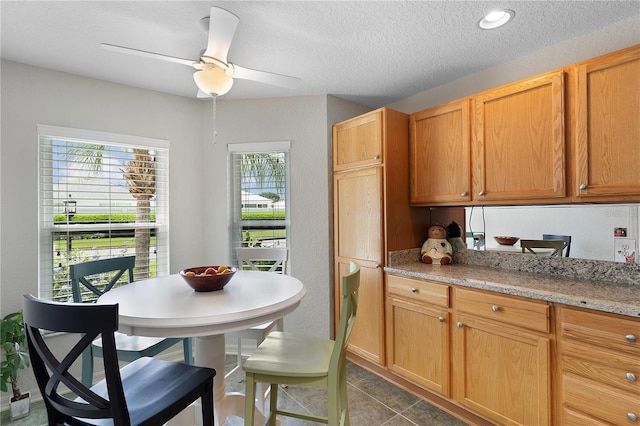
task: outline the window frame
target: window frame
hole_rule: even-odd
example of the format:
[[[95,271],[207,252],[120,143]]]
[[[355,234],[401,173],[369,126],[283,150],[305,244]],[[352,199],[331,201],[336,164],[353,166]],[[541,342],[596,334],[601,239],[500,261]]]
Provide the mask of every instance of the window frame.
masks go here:
[[[261,142],[231,143],[227,144],[229,195],[229,209],[230,243],[230,257],[237,266],[238,262],[234,250],[243,246],[242,235],[243,226],[266,227],[284,226],[286,235],[285,247],[290,248],[291,234],[291,201],[290,197],[291,151],[291,141],[276,141],[272,142]],[[234,159],[237,155],[253,153],[275,153],[273,152],[284,153],[285,159],[285,220],[242,220],[242,206],[241,183]]]
[[[169,246],[169,141],[167,140],[96,131],[37,124],[38,182],[38,238],[39,242],[38,259],[39,268],[38,279],[38,296],[48,300],[61,300],[54,295],[54,235],[64,231],[69,235],[73,233],[84,233],[88,231],[105,232],[126,230],[134,233],[136,228],[149,228],[156,238],[156,267],[155,272],[156,276],[165,276],[169,274],[170,259]],[[52,145],[54,140],[103,145],[110,147],[137,148],[155,151],[155,181],[156,185],[154,197],[155,201],[155,222],[139,223],[117,223],[113,222],[86,224],[54,224],[54,215],[59,214],[51,201],[59,199],[54,196],[54,170]]]

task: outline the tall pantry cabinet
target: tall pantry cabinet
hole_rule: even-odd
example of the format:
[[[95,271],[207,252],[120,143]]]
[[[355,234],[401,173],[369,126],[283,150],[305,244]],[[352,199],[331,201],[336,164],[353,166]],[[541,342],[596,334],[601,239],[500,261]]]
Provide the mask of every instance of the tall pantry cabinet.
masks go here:
[[[419,247],[424,243],[429,220],[428,212],[421,208],[410,206],[408,156],[408,115],[386,108],[382,108],[337,124],[333,128],[333,198],[334,220],[334,318],[335,324],[339,323],[341,284],[341,276],[348,272],[350,260],[357,262],[361,268],[358,312],[349,345],[349,351],[381,366],[385,365],[384,269],[388,252]]]

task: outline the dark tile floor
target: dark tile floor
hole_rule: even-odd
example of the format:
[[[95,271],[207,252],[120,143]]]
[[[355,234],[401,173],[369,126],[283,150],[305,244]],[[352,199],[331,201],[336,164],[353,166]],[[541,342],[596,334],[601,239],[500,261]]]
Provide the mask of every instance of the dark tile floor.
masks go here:
[[[351,426],[465,426],[465,423],[425,402],[421,399],[389,383],[355,364],[348,363],[347,376]],[[280,400],[288,409],[306,411],[316,414],[326,414],[326,396],[321,388],[309,388],[292,386],[281,390]],[[10,422],[8,412],[3,412],[0,418],[0,425],[19,426],[39,426],[46,425],[46,414],[42,402],[32,404],[31,413],[25,418]],[[239,371],[229,377],[226,383],[227,391],[237,391],[244,392],[243,374]],[[287,418],[283,418],[281,422],[282,426],[310,426],[316,423]],[[225,426],[240,426],[244,424],[241,418],[231,417],[226,421]],[[228,360],[230,369],[235,357],[228,356]]]

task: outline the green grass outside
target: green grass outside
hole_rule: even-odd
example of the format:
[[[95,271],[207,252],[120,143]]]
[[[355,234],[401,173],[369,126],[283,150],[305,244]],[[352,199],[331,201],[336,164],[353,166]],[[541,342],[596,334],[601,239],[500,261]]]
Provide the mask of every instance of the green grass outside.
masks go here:
[[[135,241],[134,237],[117,237],[113,238],[94,238],[72,239],[72,249],[86,249],[116,247],[135,247]],[[55,250],[66,250],[66,240],[56,240],[54,244]],[[156,237],[151,237],[150,244],[152,247],[156,245]]]

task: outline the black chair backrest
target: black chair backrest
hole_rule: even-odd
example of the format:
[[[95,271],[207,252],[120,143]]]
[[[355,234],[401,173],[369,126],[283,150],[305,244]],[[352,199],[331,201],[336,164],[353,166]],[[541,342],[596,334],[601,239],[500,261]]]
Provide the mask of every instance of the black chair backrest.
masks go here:
[[[82,294],[83,292],[82,287],[86,288],[98,297],[110,290],[116,285],[124,274],[127,273],[128,283],[134,281],[133,271],[135,266],[135,256],[126,256],[85,262],[70,265],[69,270],[74,302],[79,303],[83,302]],[[97,284],[86,278],[89,277],[108,273],[112,273],[111,277],[108,277]]]
[[[542,237],[543,240],[560,240],[564,241],[564,257],[569,257],[570,253],[571,243],[571,236],[569,235],[546,234],[543,234]]]
[[[113,419],[115,425],[129,424],[129,415],[122,385],[115,345],[114,333],[118,328],[118,305],[78,304],[65,304],[40,300],[31,295],[24,295],[23,312],[31,362],[37,383],[47,408],[50,424],[58,424],[61,420],[71,416],[95,419]],[[102,338],[105,376],[109,397],[108,401],[81,383],[80,379],[73,376],[70,369],[76,360],[97,336]],[[78,342],[60,359],[56,356],[42,336],[41,331],[50,331],[80,334]],[[64,387],[71,391],[69,395]]]

